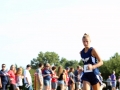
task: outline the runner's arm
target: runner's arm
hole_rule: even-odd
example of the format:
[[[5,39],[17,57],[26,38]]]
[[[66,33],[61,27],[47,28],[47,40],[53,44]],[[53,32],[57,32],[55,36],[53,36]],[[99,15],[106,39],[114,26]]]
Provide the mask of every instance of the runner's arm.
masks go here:
[[[94,65],[93,64],[93,69],[94,69],[101,66],[102,64],[103,66],[103,62],[98,53],[94,48],[91,53],[93,57],[95,57],[98,61],[98,63]]]

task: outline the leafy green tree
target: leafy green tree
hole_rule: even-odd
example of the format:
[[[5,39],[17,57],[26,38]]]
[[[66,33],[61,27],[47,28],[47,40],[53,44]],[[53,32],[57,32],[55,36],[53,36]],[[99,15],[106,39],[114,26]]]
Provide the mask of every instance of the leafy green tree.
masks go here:
[[[57,53],[53,52],[44,52],[46,53],[40,52],[38,55],[38,57],[33,59],[34,60],[31,60],[32,69],[33,68],[37,68],[37,67],[39,63],[44,63],[42,64],[47,63],[48,63],[52,65],[56,65],[57,66],[58,65],[60,60],[59,61],[59,57]]]
[[[112,74],[113,69],[115,71],[117,76],[119,76],[120,74],[120,68],[119,70],[120,64],[120,55],[118,53],[114,53],[116,54],[111,58],[109,62],[110,62],[111,66],[110,64],[111,68],[110,70]]]
[[[33,69],[36,69],[38,67],[39,61],[36,59],[34,57],[32,61],[31,59],[31,65]]]
[[[120,62],[120,55],[118,53],[114,53],[116,54],[109,59],[110,60],[104,61],[104,63],[100,68],[100,72],[101,72],[103,77],[106,79],[108,78],[108,76],[112,74],[113,70],[117,73],[116,74],[117,77],[120,76],[120,68],[119,70]]]
[[[79,62],[79,65],[83,67],[83,61],[81,59]]]
[[[100,67],[99,68],[101,73],[103,77],[103,79],[107,79],[108,77],[109,74],[110,76],[109,67],[107,67],[108,61],[103,61],[104,65],[103,65]]]
[[[65,67],[71,67],[76,68],[79,64],[80,63],[76,60],[69,60],[71,61],[67,61],[65,65]]]
[[[66,60],[68,59],[61,57],[63,58],[59,59],[59,55],[57,53],[53,52],[44,52],[46,53],[40,52],[37,57],[38,58],[33,58],[33,60],[31,60],[32,69],[36,69],[37,68],[39,63],[44,63],[42,64],[46,63],[50,63],[52,65],[58,66],[60,65],[64,67],[64,68],[67,67],[71,67],[76,68],[77,65],[83,66],[83,64],[82,60],[78,61],[79,60]],[[111,76],[113,69],[116,73],[117,78],[119,75],[120,77],[120,68],[119,70],[120,64],[120,55],[117,53],[116,53],[108,60],[103,60],[104,64],[100,67],[99,66],[100,72],[101,72],[104,79],[107,79],[110,74]],[[17,63],[16,66],[17,68]]]
[[[65,69],[65,64],[69,61],[67,59],[62,57],[60,61],[60,65],[64,67]]]

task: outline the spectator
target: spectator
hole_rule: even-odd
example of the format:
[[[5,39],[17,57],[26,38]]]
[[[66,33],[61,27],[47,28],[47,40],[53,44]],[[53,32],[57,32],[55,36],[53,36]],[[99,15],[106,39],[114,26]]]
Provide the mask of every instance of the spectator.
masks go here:
[[[74,68],[70,68],[69,75],[69,88],[70,86],[69,90],[75,90],[75,76],[73,72],[74,72]]]
[[[18,90],[23,90],[23,82],[22,82],[24,77],[22,73],[24,73],[22,71],[24,70],[22,68],[18,68],[16,72],[16,86],[20,89]]]
[[[118,78],[118,87],[120,90],[120,75]]]
[[[0,79],[0,90],[2,90],[2,85],[1,76]]]
[[[100,72],[99,71],[99,76],[101,83],[101,87],[100,85],[101,90],[107,86],[105,85],[107,84],[103,83],[103,78]]]
[[[6,69],[6,65],[4,64],[2,64],[2,69],[0,71],[0,75],[1,81],[0,86],[0,90],[7,90],[7,86],[9,81],[8,79],[8,75]]]
[[[8,72],[10,79],[10,88],[8,89],[12,90],[16,90],[16,78],[15,77],[16,69],[14,65],[12,65],[11,64],[10,69]]]
[[[58,75],[57,77],[55,70],[56,72],[56,67],[54,65],[52,68],[52,73],[53,71],[52,75],[51,86],[52,90],[56,90],[57,88],[57,81]]]
[[[115,72],[114,70],[111,76],[112,86],[112,90],[116,90],[116,79]]]
[[[56,90],[64,90],[64,85],[65,85],[64,81],[66,81],[65,78],[66,80],[65,72],[64,71],[66,70],[63,70],[62,66],[59,66],[58,69],[58,73],[57,71],[58,77],[58,89]]]
[[[81,66],[78,72],[78,76],[77,74],[78,81],[76,83],[76,89],[74,90],[78,90],[82,89],[82,85],[81,80],[82,82],[81,78],[83,74],[83,68]]]
[[[107,83],[107,89],[110,90],[111,90],[112,83],[111,82],[111,78],[112,77],[108,76]]]
[[[28,64],[26,67],[26,69],[24,71],[24,79],[25,89],[28,90],[33,90],[32,84],[32,80],[31,75],[29,71],[31,69],[31,65]]]
[[[66,86],[66,90],[68,90],[68,86],[69,76],[68,75],[69,71],[69,67],[66,68],[66,74],[65,72],[66,77],[66,81],[65,82]]]
[[[79,66],[77,66],[77,68],[74,73],[75,77],[75,89],[78,90],[79,90],[80,86],[80,82],[79,77],[81,75],[77,75],[80,73],[77,72],[79,72],[81,67]]]
[[[44,85],[45,90],[50,90],[51,82],[51,77],[52,71],[50,69],[50,65],[51,64],[47,63],[44,70],[43,69],[43,73]]]
[[[103,78],[100,72],[99,73],[100,79],[103,83]]]
[[[39,67],[36,71],[37,75],[38,86],[38,90],[43,90],[43,78],[42,73],[43,63],[42,65],[40,62]]]

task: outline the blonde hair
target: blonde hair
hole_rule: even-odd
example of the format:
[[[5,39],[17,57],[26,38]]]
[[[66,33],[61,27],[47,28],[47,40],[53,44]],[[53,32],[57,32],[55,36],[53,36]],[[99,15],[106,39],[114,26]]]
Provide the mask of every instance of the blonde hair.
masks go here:
[[[21,67],[17,69],[16,75],[18,76],[22,75],[23,71],[22,73],[23,69]]]
[[[66,81],[66,73],[65,75],[66,71],[65,68],[64,70],[63,68],[63,80]]]
[[[45,66],[50,66],[49,62],[48,64],[47,62]]]
[[[10,71],[11,70],[15,73],[16,73],[16,69],[14,65],[11,65],[10,67]],[[14,69],[13,70],[13,68],[14,68]]]
[[[84,34],[82,39],[86,38],[90,38],[89,34],[86,33]]]
[[[58,76],[59,78],[62,73],[63,73],[63,69],[62,66],[59,66],[58,69],[58,73],[57,71]]]

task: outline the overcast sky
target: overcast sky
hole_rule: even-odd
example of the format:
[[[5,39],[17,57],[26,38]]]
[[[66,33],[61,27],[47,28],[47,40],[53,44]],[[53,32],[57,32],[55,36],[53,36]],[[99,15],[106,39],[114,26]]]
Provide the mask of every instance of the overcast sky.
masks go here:
[[[82,48],[83,50],[82,37],[84,33],[88,33],[91,37],[92,43],[91,41],[91,46],[95,48],[99,53],[101,57],[103,60],[107,60],[117,52],[120,53],[120,41],[119,37],[120,25],[120,0],[85,0],[30,0],[1,0],[0,3],[0,64],[4,63],[7,64],[8,68],[12,64],[18,63],[18,66],[22,66],[24,67],[28,64],[29,64],[32,59],[37,57],[37,56],[40,51],[44,52],[49,51],[53,51],[57,53],[60,57],[64,57],[68,59],[69,60],[79,60],[81,59],[79,53],[79,52]]]

